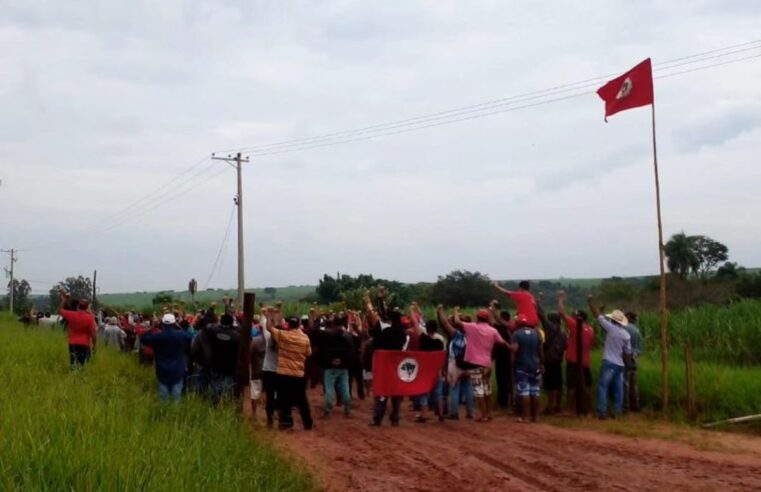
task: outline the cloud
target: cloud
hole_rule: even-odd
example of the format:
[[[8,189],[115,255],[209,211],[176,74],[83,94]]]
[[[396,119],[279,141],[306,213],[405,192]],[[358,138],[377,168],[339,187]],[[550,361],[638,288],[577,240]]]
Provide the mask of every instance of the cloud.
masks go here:
[[[103,291],[182,288],[190,277],[205,280],[222,245],[236,190],[234,172],[208,157],[212,151],[260,145],[382,123],[539,90],[623,70],[651,55],[657,69],[664,61],[755,39],[761,15],[756,2],[556,2],[521,8],[498,1],[320,2],[139,1],[119,4],[14,0],[5,2],[0,27],[0,174],[0,247],[38,247],[22,254],[17,267],[21,277],[54,279],[98,269]],[[247,274],[250,286],[311,283],[325,272],[366,272],[407,281],[430,280],[457,267],[479,270],[497,277],[582,277],[653,273],[657,265],[649,109],[643,107],[602,122],[602,104],[589,86],[583,97],[404,134],[251,159],[244,171]],[[760,97],[754,81],[761,78],[761,62],[754,60],[656,81],[658,132],[666,231],[708,234],[729,244],[731,257],[750,267],[760,264],[760,244],[751,219],[761,213],[757,197]],[[213,285],[235,285],[234,230]]]

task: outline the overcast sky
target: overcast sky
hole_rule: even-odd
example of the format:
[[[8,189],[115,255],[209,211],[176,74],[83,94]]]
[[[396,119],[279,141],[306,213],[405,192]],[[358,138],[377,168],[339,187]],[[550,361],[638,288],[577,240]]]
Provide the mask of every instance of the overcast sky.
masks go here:
[[[34,292],[46,292],[54,281],[97,269],[102,292],[183,289],[194,276],[202,288],[236,286],[235,224],[210,285],[206,284],[224,237],[235,194],[235,172],[221,162],[201,161],[213,151],[266,144],[402,119],[626,71],[647,56],[660,62],[761,38],[761,2],[754,0],[547,2],[468,1],[326,2],[147,1],[113,2],[1,0],[0,14],[0,248],[21,248],[16,276],[33,280]],[[649,108],[620,113],[604,123],[602,103],[590,88],[588,95],[458,123],[376,139],[253,158],[244,170],[246,284],[257,287],[315,283],[323,272],[364,273],[405,281],[430,281],[454,269],[478,270],[496,278],[540,278],[656,274],[657,240]],[[761,192],[761,58],[655,81],[665,234],[706,234],[729,245],[731,259],[747,266],[761,266]],[[113,215],[137,200],[139,204],[118,216]]]

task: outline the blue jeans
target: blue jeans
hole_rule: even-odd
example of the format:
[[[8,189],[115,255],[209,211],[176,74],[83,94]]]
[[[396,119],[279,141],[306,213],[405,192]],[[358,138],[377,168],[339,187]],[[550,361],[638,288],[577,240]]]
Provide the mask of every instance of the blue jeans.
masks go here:
[[[465,399],[467,414],[471,416],[475,413],[475,406],[472,383],[469,376],[465,375],[463,378],[459,379],[457,383],[450,388],[449,416],[452,417],[458,415],[459,408],[461,399]]]
[[[607,415],[608,403],[607,399],[609,391],[612,391],[614,402],[614,409],[616,414],[620,414],[623,406],[623,374],[624,366],[620,366],[612,363],[604,359],[601,366],[599,382],[598,386],[597,403],[598,415],[603,416]]]
[[[351,395],[349,387],[349,374],[347,369],[325,369],[324,374],[324,409],[326,413],[331,413],[334,404],[336,385],[344,407],[344,413],[348,415],[351,410]]]
[[[437,415],[439,415],[441,410],[440,403],[442,398],[444,379],[439,376],[430,393],[416,397],[417,403],[422,407],[428,406]]]
[[[227,400],[233,398],[234,381],[232,377],[218,374],[212,374],[209,388],[212,399],[214,403],[218,403],[223,399]]]
[[[158,383],[159,393],[159,397],[161,401],[166,401],[170,399],[174,401],[180,401],[182,395],[183,383],[183,379],[173,384],[164,384],[160,382]]]

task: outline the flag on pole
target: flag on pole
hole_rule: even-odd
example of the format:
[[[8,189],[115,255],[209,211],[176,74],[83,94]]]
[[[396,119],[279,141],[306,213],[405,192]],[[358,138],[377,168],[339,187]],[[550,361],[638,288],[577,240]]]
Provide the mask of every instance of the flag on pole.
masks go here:
[[[622,111],[654,103],[654,96],[651,61],[650,57],[624,74],[608,82],[596,92],[605,103],[605,121],[607,117]]]
[[[444,363],[446,352],[442,351],[429,352],[413,351],[391,351],[379,350],[374,352],[373,359],[373,394],[379,396],[415,396],[429,393],[433,388]]]

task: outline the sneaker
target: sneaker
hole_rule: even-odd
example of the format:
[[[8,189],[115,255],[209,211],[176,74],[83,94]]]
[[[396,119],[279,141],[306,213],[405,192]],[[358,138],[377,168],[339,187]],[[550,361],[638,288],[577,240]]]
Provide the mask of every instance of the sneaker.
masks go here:
[[[320,418],[324,420],[330,419],[331,415],[331,413],[327,411],[323,411],[323,412]]]
[[[418,423],[424,423],[428,420],[423,416],[421,415],[417,415],[415,418],[415,422]]]
[[[392,421],[391,423],[392,427],[399,427],[399,421]]]
[[[367,426],[372,427],[381,427],[381,422],[374,421],[367,424],[369,425]]]

